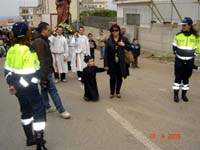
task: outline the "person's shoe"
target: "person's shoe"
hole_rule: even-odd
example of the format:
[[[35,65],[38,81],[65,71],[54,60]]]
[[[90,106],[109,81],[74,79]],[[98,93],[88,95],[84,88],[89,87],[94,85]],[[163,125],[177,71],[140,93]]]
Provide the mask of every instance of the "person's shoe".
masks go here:
[[[187,96],[186,97],[187,90],[182,90],[182,99],[184,102],[188,102],[189,100]]]
[[[32,123],[28,125],[22,125],[24,132],[27,138],[26,143],[27,147],[28,146],[36,145],[36,141],[34,136],[32,127]]]
[[[44,146],[46,145],[37,145],[37,149],[35,150],[49,150]]]
[[[48,150],[45,146],[46,140],[44,140],[44,131],[43,130],[41,131],[34,131],[35,135],[36,142],[37,146],[36,150]]]
[[[174,102],[178,103],[179,101],[179,95],[178,97],[179,90],[174,90]]]
[[[34,139],[30,139],[32,140],[27,140],[26,143],[27,146],[31,146],[36,145],[36,140]]]
[[[85,96],[83,97],[85,101],[89,101],[91,100],[87,97]]]
[[[56,110],[57,109],[53,107],[53,108],[46,109],[46,113],[50,113],[58,111]]]
[[[68,82],[66,81],[68,80],[65,79],[61,80],[61,82]]]
[[[66,111],[60,114],[61,118],[66,119],[70,119],[71,118],[71,114]]]
[[[55,79],[54,82],[56,84],[60,81],[57,79]]]
[[[117,94],[116,96],[117,98],[121,98],[121,94]]]
[[[80,78],[79,76],[78,81],[81,81],[81,77]]]
[[[110,99],[114,98],[114,95],[111,94],[110,97]]]

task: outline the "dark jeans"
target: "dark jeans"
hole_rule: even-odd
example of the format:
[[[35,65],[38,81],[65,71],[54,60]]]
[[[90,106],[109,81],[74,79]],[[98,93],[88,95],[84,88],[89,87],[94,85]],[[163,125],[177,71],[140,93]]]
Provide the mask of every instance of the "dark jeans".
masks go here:
[[[91,49],[90,47],[90,55],[91,55],[94,60],[95,58],[95,49]]]
[[[21,119],[28,119],[32,117],[34,118],[34,122],[42,122],[46,121],[46,113],[44,105],[43,100],[39,92],[38,85],[36,84],[31,84],[27,87],[19,90],[18,91],[16,94],[16,98],[17,96],[20,105],[21,117]]]
[[[49,103],[49,99],[48,94],[49,93],[54,104],[56,108],[59,112],[60,113],[64,112],[65,110],[62,104],[61,98],[60,97],[58,93],[54,82],[52,78],[52,76],[53,75],[49,74],[47,79],[48,81],[48,83],[47,88],[42,88],[41,86],[41,93],[46,109],[49,109],[51,107]]]
[[[105,48],[104,47],[100,47],[100,58],[104,59],[102,58],[104,58]]]
[[[134,58],[134,62],[133,63],[134,67],[138,67],[138,55],[133,55]]]
[[[190,84],[189,83],[189,78],[191,77],[194,65],[194,59],[188,60],[182,60],[176,57],[175,60],[175,66],[174,64],[175,72],[175,83],[181,84],[182,81],[184,85]]]

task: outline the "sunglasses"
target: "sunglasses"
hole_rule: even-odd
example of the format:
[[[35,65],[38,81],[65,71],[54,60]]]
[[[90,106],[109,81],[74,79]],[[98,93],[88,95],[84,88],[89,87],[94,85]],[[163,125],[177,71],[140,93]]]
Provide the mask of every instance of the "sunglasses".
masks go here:
[[[112,32],[118,32],[120,30],[112,30]]]

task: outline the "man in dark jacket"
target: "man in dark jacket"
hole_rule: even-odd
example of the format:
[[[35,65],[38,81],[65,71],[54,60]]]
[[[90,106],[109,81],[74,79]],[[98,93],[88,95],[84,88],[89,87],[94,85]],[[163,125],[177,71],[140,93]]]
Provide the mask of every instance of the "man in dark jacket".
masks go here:
[[[50,49],[48,38],[51,32],[50,25],[44,22],[41,22],[38,26],[37,30],[35,32],[33,37],[33,41],[32,45],[33,47],[36,51],[40,62],[41,70],[41,92],[47,111],[49,110],[51,106],[50,106],[49,102],[48,93],[49,93],[56,107],[62,118],[67,119],[71,117],[71,115],[67,112],[63,106],[59,95],[58,94],[56,87],[52,78],[53,67],[52,64],[53,64],[52,55]]]

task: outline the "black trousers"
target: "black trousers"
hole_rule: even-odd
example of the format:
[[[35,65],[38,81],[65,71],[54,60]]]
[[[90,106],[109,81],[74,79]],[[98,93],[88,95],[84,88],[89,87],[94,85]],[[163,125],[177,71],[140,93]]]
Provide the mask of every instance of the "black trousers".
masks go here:
[[[56,79],[60,79],[61,77],[61,81],[62,80],[66,79],[66,73],[62,73],[60,74],[55,72],[54,74],[55,78]]]
[[[110,75],[110,94],[113,95],[116,93],[116,94],[120,94],[120,91],[122,84],[123,81],[121,72],[119,63],[116,63],[113,69],[114,69]]]
[[[175,75],[175,83],[181,84],[182,82],[183,84],[184,85],[188,85],[189,83],[189,78],[191,77],[194,65],[194,59],[188,60],[182,60],[176,57],[175,60],[174,68],[175,70],[174,69]]]
[[[116,94],[120,94],[120,91],[123,80],[121,76],[113,76],[115,77],[110,77],[110,94],[113,95],[115,94],[116,91]]]
[[[46,121],[46,113],[45,106],[44,106],[42,98],[39,92],[38,85],[36,84],[32,84],[27,87],[26,88],[22,87],[19,89],[17,89],[16,98],[17,96],[20,105],[21,117],[22,120],[26,119],[30,119],[32,117],[34,118],[34,122],[41,122]]]
[[[78,77],[82,77],[83,72],[81,71],[77,71],[77,75]]]

